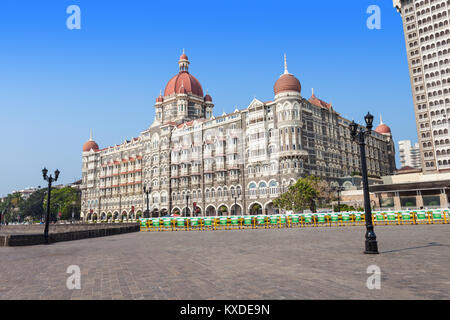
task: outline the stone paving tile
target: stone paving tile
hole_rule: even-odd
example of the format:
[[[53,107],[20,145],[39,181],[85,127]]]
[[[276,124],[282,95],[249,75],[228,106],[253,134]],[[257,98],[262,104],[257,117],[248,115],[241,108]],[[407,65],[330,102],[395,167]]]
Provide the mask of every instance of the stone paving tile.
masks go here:
[[[0,248],[0,299],[85,299],[106,300],[129,299],[222,299],[235,300],[258,299],[450,299],[450,275],[447,270],[450,259],[450,225],[425,225],[421,226],[389,226],[376,228],[381,254],[376,256],[362,255],[365,229],[360,227],[257,230],[237,231],[155,233],[145,232],[37,246]],[[366,286],[366,268],[373,264],[378,265],[382,271],[381,290],[368,290]],[[66,289],[67,269],[71,265],[79,265],[81,270],[81,290],[70,290]]]

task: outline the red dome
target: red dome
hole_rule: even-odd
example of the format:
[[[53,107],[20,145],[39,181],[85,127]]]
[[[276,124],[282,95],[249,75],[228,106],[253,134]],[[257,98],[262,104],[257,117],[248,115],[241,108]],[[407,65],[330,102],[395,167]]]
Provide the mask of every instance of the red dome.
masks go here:
[[[391,130],[388,126],[384,124],[380,124],[376,129],[375,131],[380,134],[391,134]]]
[[[183,51],[182,55],[181,55],[179,60],[188,60],[188,57],[187,56]]]
[[[185,71],[181,71],[181,72],[172,78],[168,83],[165,89],[164,94],[165,97],[177,93],[181,93],[181,87],[183,86],[186,92],[192,94],[203,97],[203,90],[201,85],[199,81],[192,75]]]
[[[204,101],[207,102],[212,102],[212,97],[208,94],[206,94],[204,98]]]
[[[99,152],[99,147],[97,143],[95,141],[91,140],[88,140],[83,146],[83,152],[88,152],[92,149],[97,152],[98,150]]]
[[[301,86],[300,82],[296,77],[291,74],[286,73],[281,76],[276,82],[274,86],[274,91],[275,95],[284,92],[292,91],[296,92],[301,93]]]

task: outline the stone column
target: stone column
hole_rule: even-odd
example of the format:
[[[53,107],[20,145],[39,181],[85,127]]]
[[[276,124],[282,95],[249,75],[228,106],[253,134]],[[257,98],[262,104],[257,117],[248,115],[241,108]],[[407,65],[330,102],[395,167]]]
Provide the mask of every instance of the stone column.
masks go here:
[[[394,209],[397,210],[401,210],[401,204],[400,197],[398,192],[395,192],[394,195]]]
[[[441,208],[447,208],[448,206],[448,200],[447,195],[445,189],[441,189],[440,192],[441,190],[440,197],[440,204]]]
[[[423,198],[421,192],[422,191],[417,191],[416,198],[416,207],[419,209],[423,207],[424,207]]]

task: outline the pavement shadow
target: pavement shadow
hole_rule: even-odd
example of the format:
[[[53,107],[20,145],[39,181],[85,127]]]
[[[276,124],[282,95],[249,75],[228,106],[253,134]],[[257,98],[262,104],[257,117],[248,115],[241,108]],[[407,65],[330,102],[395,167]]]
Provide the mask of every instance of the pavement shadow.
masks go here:
[[[387,253],[392,253],[404,251],[411,250],[426,248],[433,247],[450,247],[450,245],[446,244],[442,244],[434,242],[432,242],[428,244],[423,246],[419,246],[407,248],[398,249],[386,251],[379,252],[382,254]]]

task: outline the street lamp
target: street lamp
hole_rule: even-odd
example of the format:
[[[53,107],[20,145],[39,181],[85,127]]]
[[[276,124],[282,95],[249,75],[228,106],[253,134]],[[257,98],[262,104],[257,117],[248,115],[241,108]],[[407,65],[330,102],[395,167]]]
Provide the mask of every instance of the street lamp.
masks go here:
[[[340,212],[340,199],[341,191],[344,189],[340,186],[336,187],[333,188],[333,189],[336,193],[337,191],[338,197],[338,208],[337,212]]]
[[[187,217],[188,210],[189,196],[190,198],[189,194],[186,194],[186,203],[185,216]],[[191,215],[192,217],[192,212]]]
[[[51,189],[52,183],[57,181],[60,173],[61,172],[57,169],[54,173],[54,177],[51,176],[53,175],[47,176],[48,171],[45,167],[42,171],[43,177],[44,180],[48,182],[48,186],[47,211],[45,225],[44,234],[45,244],[49,244],[48,233],[49,229],[50,209],[50,205]]]
[[[371,135],[372,130],[373,126],[373,116],[369,113],[364,117],[366,124],[366,128],[359,126],[353,121],[350,125],[350,132],[352,139],[358,143],[360,147],[361,167],[362,178],[363,182],[364,201],[366,228],[365,254],[378,254],[378,247],[375,233],[374,228],[372,221],[372,215],[370,203],[370,198],[368,180],[365,146],[366,144],[366,137]]]
[[[240,197],[241,194],[240,189],[237,189],[236,192],[233,188],[232,190],[232,197],[234,198],[235,202],[234,210],[233,211],[233,215],[236,215],[237,205],[237,198]]]
[[[72,219],[71,223],[75,222],[74,221],[74,211],[76,203],[76,201],[73,201],[72,204]]]
[[[144,184],[143,190],[146,195],[146,198],[147,208],[144,215],[145,218],[149,218],[150,217],[149,202],[149,195],[150,195],[152,191],[152,187],[150,186],[147,188]]]

